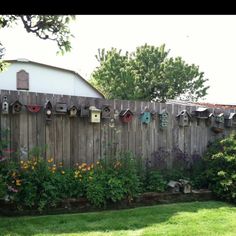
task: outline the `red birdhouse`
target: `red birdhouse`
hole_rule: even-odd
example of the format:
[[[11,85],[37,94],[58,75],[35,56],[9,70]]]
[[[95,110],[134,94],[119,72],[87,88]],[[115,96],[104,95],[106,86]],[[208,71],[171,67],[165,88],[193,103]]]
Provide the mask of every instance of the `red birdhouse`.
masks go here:
[[[120,115],[119,115],[122,122],[127,123],[131,121],[133,117],[134,114],[128,109],[124,110],[123,109],[120,113]]]
[[[37,113],[41,110],[41,106],[39,105],[26,105],[26,106],[28,110],[29,111],[33,113]]]

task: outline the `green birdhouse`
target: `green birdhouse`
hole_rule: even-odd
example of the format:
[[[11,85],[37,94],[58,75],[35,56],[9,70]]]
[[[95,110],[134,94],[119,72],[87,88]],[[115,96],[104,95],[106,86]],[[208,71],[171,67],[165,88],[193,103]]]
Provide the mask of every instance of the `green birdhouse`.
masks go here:
[[[168,126],[168,112],[165,110],[164,110],[160,112],[159,115],[160,124],[160,128],[164,128]]]
[[[141,113],[140,119],[142,123],[147,124],[149,124],[151,121],[151,113],[148,111],[144,111],[146,112]]]

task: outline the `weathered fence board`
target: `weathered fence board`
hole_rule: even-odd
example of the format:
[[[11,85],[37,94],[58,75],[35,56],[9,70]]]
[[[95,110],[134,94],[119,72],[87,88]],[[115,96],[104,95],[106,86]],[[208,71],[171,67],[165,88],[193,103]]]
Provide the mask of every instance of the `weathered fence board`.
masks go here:
[[[0,118],[1,136],[1,140],[7,142],[6,152],[5,154],[8,158],[12,150],[21,152],[21,158],[28,158],[30,150],[35,147],[40,147],[43,151],[43,156],[48,159],[53,158],[56,163],[63,162],[67,166],[72,166],[78,163],[86,162],[89,163],[95,162],[101,158],[110,157],[121,151],[131,151],[138,157],[142,157],[143,161],[148,160],[149,165],[158,166],[164,165],[169,168],[174,167],[176,159],[181,153],[191,159],[195,155],[201,156],[206,149],[208,142],[224,135],[229,135],[235,128],[225,128],[224,132],[218,134],[214,133],[204,120],[199,120],[192,118],[189,126],[181,127],[178,123],[176,116],[185,108],[190,114],[198,107],[181,104],[168,104],[153,102],[118,100],[108,100],[96,98],[69,96],[26,92],[10,91],[1,90],[0,93],[1,102],[6,95],[10,105],[18,99],[23,105],[21,112],[18,114],[12,114],[11,109],[9,114],[1,114]],[[101,118],[101,123],[91,123],[88,117],[81,117],[79,113],[76,117],[69,117],[67,113],[64,114],[56,112],[55,107],[58,102],[65,103],[67,107],[74,105],[79,108],[87,105],[102,109],[103,105],[109,105],[111,109],[111,117],[107,118]],[[134,114],[133,120],[128,123],[123,123],[119,116],[120,112],[125,109],[130,109]],[[152,117],[150,123],[146,124],[141,122],[140,115],[146,108],[155,113]],[[159,113],[165,109],[168,113],[168,126],[160,129],[160,124]],[[51,120],[46,121],[44,106],[48,100],[52,103],[53,109]],[[30,112],[25,105],[41,105],[41,110],[37,113]],[[4,130],[9,130],[9,134],[3,135]],[[231,109],[230,112],[235,112],[235,109]],[[209,109],[211,113],[215,109]]]

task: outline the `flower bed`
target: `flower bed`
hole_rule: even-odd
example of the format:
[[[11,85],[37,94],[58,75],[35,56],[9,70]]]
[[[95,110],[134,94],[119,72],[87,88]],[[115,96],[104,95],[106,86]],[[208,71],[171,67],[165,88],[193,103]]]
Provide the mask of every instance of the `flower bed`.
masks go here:
[[[157,204],[161,204],[181,202],[200,201],[206,201],[215,199],[215,198],[211,191],[207,190],[193,190],[192,192],[187,194],[179,193],[172,193],[166,192],[162,193],[152,192],[147,192],[139,195],[131,202],[126,199],[121,201],[117,203],[111,202],[105,207],[101,208],[93,206],[86,198],[79,198],[77,199],[73,198],[62,201],[58,203],[56,207],[44,209],[45,210],[40,211],[36,209],[27,209],[21,210],[17,209],[17,205],[13,203],[8,203],[3,200],[4,199],[0,200],[0,214],[6,216],[12,216],[35,215],[55,214],[68,213],[83,212],[98,211],[110,209],[121,209],[132,208],[141,206],[145,206]]]

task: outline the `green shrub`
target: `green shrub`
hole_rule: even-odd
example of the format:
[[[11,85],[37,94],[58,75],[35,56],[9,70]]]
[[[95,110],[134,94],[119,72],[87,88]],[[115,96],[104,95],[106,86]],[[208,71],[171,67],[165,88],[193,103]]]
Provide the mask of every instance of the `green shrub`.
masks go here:
[[[166,188],[167,184],[167,182],[163,177],[159,171],[152,170],[148,170],[146,175],[145,186],[145,190],[147,191],[160,192],[164,192]]]
[[[131,202],[135,196],[140,192],[140,181],[137,170],[137,165],[136,160],[133,155],[129,152],[123,152],[125,153],[120,153],[115,157],[107,159],[101,160],[98,165],[95,166],[93,174],[89,176],[87,183],[87,187],[86,196],[91,203],[96,206],[101,207],[105,206],[108,202],[117,202],[126,199]]]
[[[236,202],[236,134],[233,134],[228,137],[223,139],[216,140],[215,142],[211,144],[204,156],[205,166],[206,170],[205,170],[204,174],[209,184],[209,187],[216,193],[218,197],[235,202]]]
[[[5,197],[7,192],[6,184],[4,180],[2,175],[0,175],[0,199]]]

